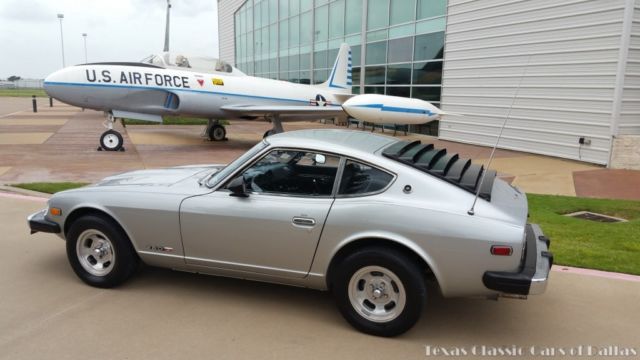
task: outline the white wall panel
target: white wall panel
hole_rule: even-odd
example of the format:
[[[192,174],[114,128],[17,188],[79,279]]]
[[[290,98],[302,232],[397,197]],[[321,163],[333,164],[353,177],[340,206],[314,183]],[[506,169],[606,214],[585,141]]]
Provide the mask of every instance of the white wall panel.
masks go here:
[[[218,18],[219,40],[219,48],[220,58],[232,64],[235,64],[235,49],[234,38],[235,34],[234,23],[234,12],[247,0],[218,0]]]
[[[446,111],[465,115],[444,117],[440,125],[440,137],[445,139],[492,146],[513,102],[513,107],[499,147],[605,164],[609,161],[611,117],[615,91],[622,26],[626,0],[534,0],[449,0],[443,78],[442,107]],[[589,146],[580,146],[578,140],[582,135],[593,140]]]
[[[623,89],[621,109],[619,120],[619,135],[640,135],[640,0],[636,0],[634,9],[633,20],[631,28],[629,52],[625,69],[624,90]]]

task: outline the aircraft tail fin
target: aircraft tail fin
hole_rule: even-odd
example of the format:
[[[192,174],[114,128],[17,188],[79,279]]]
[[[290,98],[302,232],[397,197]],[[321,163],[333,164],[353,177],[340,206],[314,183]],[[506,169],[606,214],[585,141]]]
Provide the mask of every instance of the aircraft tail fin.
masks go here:
[[[335,93],[346,94],[352,94],[352,57],[350,45],[343,43],[340,48],[331,72],[327,81],[321,84],[315,85],[318,87],[326,88]]]

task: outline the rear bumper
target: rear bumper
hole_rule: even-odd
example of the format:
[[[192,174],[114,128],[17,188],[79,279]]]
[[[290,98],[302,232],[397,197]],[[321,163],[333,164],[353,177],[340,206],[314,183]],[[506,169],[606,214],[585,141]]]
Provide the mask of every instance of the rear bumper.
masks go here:
[[[42,210],[28,216],[27,220],[32,234],[37,232],[56,233],[60,233],[61,231],[60,227],[57,223],[50,221],[45,218],[47,212],[47,208]]]
[[[519,272],[510,272],[488,271],[484,273],[483,280],[484,285],[488,288],[502,293],[522,295],[529,295],[540,294],[544,292],[546,288],[549,274],[553,261],[553,256],[549,251],[550,240],[545,236],[540,228],[537,224],[527,224],[526,229],[526,243],[524,261]]]

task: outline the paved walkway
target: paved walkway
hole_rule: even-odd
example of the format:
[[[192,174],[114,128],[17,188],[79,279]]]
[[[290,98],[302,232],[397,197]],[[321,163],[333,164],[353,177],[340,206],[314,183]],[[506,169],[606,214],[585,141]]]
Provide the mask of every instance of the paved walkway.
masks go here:
[[[526,359],[532,345],[540,351],[549,348],[570,348],[580,346],[634,348],[640,352],[637,329],[640,318],[640,282],[596,277],[553,271],[546,293],[526,300],[442,299],[433,291],[424,314],[414,329],[399,338],[388,339],[367,336],[352,329],[342,318],[328,294],[310,290],[184,273],[145,267],[128,283],[116,289],[106,290],[89,287],[77,278],[67,263],[64,241],[51,234],[29,235],[25,217],[43,206],[42,200],[0,196],[0,224],[4,232],[0,242],[0,358],[13,360],[41,358],[64,359],[347,359],[425,359],[426,346],[447,348],[460,347],[470,351],[472,346],[518,347],[524,349]]]
[[[203,126],[175,126],[143,125],[129,126],[124,130],[119,123],[115,128],[124,134],[126,152],[96,152],[99,137],[104,130],[102,112],[85,111],[55,102],[53,108],[49,108],[47,103],[41,101],[38,114],[30,112],[30,100],[21,98],[0,98],[0,183],[10,183],[44,181],[80,181],[93,182],[112,174],[136,169],[204,163],[227,163],[261,140],[263,133],[271,127],[269,123],[257,121],[233,121],[227,128],[228,142],[209,142],[200,136]],[[528,192],[587,197],[616,198],[640,200],[640,171],[620,170],[611,170],[591,164],[506,150],[498,150],[490,167],[499,171],[500,176]],[[397,138],[410,140],[419,139],[425,142],[431,142],[450,151],[486,164],[491,148],[444,141],[431,137],[412,134],[404,137],[399,132]],[[314,122],[286,123],[286,130],[314,128],[345,128]]]

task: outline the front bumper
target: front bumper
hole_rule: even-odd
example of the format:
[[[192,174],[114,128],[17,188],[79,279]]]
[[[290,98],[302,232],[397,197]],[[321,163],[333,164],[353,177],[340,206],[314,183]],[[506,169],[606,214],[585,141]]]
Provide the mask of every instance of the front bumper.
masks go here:
[[[27,220],[32,234],[37,232],[56,233],[60,233],[61,231],[60,227],[57,223],[47,220],[45,216],[48,210],[44,209],[39,211],[28,216]]]
[[[553,256],[549,251],[550,241],[543,233],[540,227],[536,224],[527,224],[526,229],[526,243],[524,261],[519,272],[514,272],[488,271],[484,273],[483,280],[484,285],[489,289],[498,291],[502,293],[522,295],[529,295],[540,294],[544,292],[546,288],[550,269],[553,263]]]

